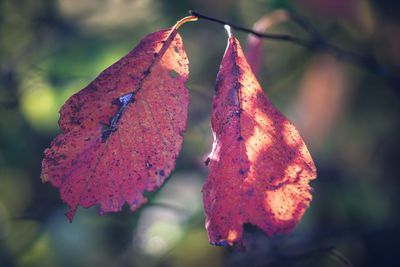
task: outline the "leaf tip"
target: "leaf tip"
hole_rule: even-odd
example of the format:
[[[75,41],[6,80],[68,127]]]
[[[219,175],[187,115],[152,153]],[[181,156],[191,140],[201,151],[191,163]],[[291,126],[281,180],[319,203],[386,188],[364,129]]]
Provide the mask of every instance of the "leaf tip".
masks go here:
[[[65,212],[65,216],[69,219],[70,223],[72,223],[75,213],[75,210],[72,210],[70,211],[66,213]]]

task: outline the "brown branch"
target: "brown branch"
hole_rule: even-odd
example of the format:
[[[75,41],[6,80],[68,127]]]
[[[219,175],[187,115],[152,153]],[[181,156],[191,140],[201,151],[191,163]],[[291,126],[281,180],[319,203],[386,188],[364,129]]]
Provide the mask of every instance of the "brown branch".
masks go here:
[[[250,33],[261,38],[266,38],[274,40],[285,41],[294,43],[301,46],[308,47],[309,45],[307,40],[305,40],[292,36],[284,34],[268,34],[257,32],[247,28],[233,24],[233,23],[225,21],[215,18],[201,14],[195,11],[189,11],[190,14],[199,18],[200,19],[204,19],[215,22],[225,25],[229,25],[231,28]]]
[[[361,66],[383,78],[389,85],[395,89],[399,89],[397,83],[396,75],[390,74],[387,71],[382,65],[378,63],[376,59],[370,56],[364,56],[351,52],[329,43],[322,36],[309,21],[293,12],[289,12],[291,20],[296,23],[310,35],[311,39],[303,39],[293,36],[285,34],[268,34],[259,32],[240,26],[234,24],[230,22],[208,16],[195,11],[189,11],[190,14],[199,18],[230,26],[231,28],[252,34],[260,38],[264,38],[272,40],[289,42],[301,46],[310,50],[316,50],[326,52],[332,54],[339,60],[345,61],[354,65]]]

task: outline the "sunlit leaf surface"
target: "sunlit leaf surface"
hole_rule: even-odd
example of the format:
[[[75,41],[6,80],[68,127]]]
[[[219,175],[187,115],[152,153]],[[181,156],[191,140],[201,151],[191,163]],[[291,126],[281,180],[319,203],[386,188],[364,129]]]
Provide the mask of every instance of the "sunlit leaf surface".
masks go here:
[[[270,236],[279,233],[287,233],[292,231],[308,206],[311,199],[309,181],[316,178],[316,169],[309,153],[303,141],[295,127],[288,121],[280,111],[275,108],[262,90],[244,57],[243,52],[237,39],[230,37],[227,49],[223,58],[217,80],[213,102],[212,119],[212,125],[214,136],[213,148],[209,158],[210,172],[203,189],[203,194],[206,217],[206,224],[211,244],[226,245],[241,244],[243,236],[243,223],[250,223],[259,227]]]

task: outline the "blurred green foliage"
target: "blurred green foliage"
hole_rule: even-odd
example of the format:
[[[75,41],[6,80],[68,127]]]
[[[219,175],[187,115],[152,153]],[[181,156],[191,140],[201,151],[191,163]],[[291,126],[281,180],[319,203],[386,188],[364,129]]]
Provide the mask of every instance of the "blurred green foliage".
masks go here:
[[[399,133],[399,91],[375,73],[370,73],[362,66],[352,66],[316,52],[306,50],[293,44],[264,40],[263,66],[259,80],[272,102],[298,126],[310,149],[318,170],[318,179],[312,183],[314,190],[311,206],[293,234],[269,238],[257,229],[246,227],[247,251],[209,246],[205,228],[200,189],[208,173],[202,163],[211,145],[210,113],[214,82],[226,44],[226,35],[222,26],[206,21],[185,24],[180,30],[190,62],[190,79],[187,85],[190,91],[189,119],[184,145],[174,173],[159,192],[147,194],[151,201],[132,214],[127,207],[123,212],[98,217],[96,207],[86,210],[80,209],[72,225],[62,214],[68,209],[60,200],[58,190],[40,182],[42,152],[59,132],[57,122],[59,109],[69,96],[83,88],[101,71],[130,51],[146,34],[171,26],[191,9],[249,27],[259,18],[278,8],[289,8],[308,18],[329,41],[354,52],[375,57],[392,73],[397,73],[400,66],[400,40],[399,5],[394,1],[339,0],[335,1],[299,0],[295,1],[267,0],[250,1],[206,0],[172,1],[150,0],[125,1],[121,0],[87,1],[75,0],[0,0],[0,266],[7,266],[294,266],[339,266],[343,264],[330,248],[334,247],[356,266],[385,266],[397,261],[396,247],[399,234],[399,204],[398,153],[400,148]],[[295,23],[287,22],[272,26],[268,32],[307,36]],[[244,47],[247,34],[235,32]]]

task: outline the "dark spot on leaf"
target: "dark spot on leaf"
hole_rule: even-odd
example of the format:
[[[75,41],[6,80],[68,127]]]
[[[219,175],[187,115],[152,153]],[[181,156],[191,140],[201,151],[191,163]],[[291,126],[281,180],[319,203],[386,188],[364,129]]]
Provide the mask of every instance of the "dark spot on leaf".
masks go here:
[[[105,142],[109,137],[111,134],[112,133],[116,131],[117,129],[116,127],[112,127],[108,129],[105,129],[107,130],[102,129],[102,133],[101,137],[102,139],[102,143],[106,143]]]
[[[106,130],[110,128],[110,124],[109,126],[108,124],[101,122],[98,123],[102,126],[102,130]]]
[[[169,74],[170,74],[172,78],[177,78],[179,74],[175,71],[174,70],[170,70]]]
[[[240,168],[239,173],[242,175],[248,172],[249,172],[249,168],[245,169],[246,170],[241,169]]]
[[[164,176],[165,174],[164,170],[161,170],[160,173],[161,176]]]
[[[176,53],[179,53],[179,50],[177,46],[174,46],[174,49]]]
[[[120,102],[119,98],[116,98],[112,100],[111,104],[114,105],[118,105],[119,106],[121,102]],[[99,108],[100,108],[99,104],[98,107]]]
[[[223,77],[217,76],[216,84],[215,89],[215,93],[217,97],[219,96],[220,88],[224,82],[224,81]]]
[[[268,106],[269,102],[264,93],[262,92],[258,92],[257,95],[257,99],[263,104],[261,105]]]
[[[214,245],[219,246],[228,246],[228,243],[225,241],[219,241]]]
[[[206,162],[204,162],[206,166],[208,166],[210,162],[210,157],[209,157],[204,161]]]
[[[233,106],[238,106],[239,102],[238,104],[238,92],[236,88],[233,88],[228,91],[227,100],[226,98],[228,105]]]
[[[242,135],[241,137],[240,135],[237,139],[238,141],[242,141],[243,139]]]
[[[247,190],[247,192],[246,192],[248,196],[253,196],[254,192],[254,188],[250,188],[252,189]]]

